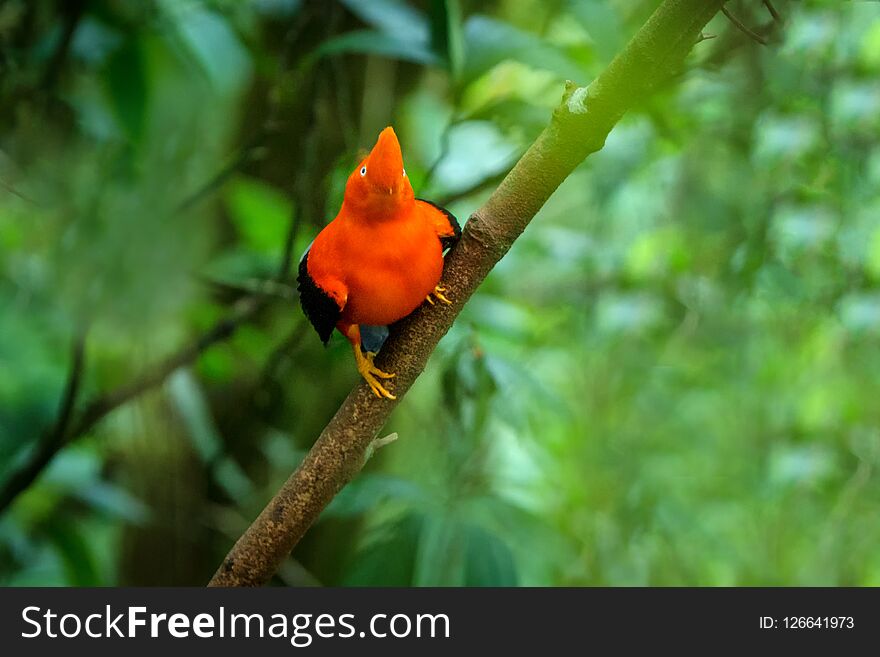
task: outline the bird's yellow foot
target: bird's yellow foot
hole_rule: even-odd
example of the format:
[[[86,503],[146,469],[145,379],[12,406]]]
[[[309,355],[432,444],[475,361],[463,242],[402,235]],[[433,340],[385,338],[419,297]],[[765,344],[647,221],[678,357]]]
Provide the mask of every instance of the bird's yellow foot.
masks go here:
[[[397,399],[375,378],[390,379],[397,375],[393,373],[387,373],[379,369],[374,365],[373,360],[376,354],[372,352],[362,353],[361,349],[357,346],[354,348],[358,371],[368,384],[377,397],[384,397],[388,399]]]
[[[443,294],[449,290],[445,286],[437,285],[434,289],[425,299],[432,305],[436,304],[432,296],[446,304],[450,304],[453,303]]]

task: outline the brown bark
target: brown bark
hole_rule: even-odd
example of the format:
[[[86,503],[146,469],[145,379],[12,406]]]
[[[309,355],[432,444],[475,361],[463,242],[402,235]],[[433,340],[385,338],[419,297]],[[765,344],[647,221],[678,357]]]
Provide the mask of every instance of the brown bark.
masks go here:
[[[366,452],[391,413],[424,368],[438,341],[444,336],[465,303],[558,186],[584,158],[603,147],[607,134],[627,110],[679,70],[687,53],[700,38],[701,29],[723,5],[723,0],[665,0],[620,54],[589,87],[579,87],[569,82],[549,125],[501,183],[488,201],[469,218],[460,242],[448,256],[443,278],[453,305],[425,305],[396,325],[376,362],[381,369],[398,373],[393,383],[397,401],[377,399],[364,382],[357,386],[343,403],[301,464],[233,547],[211,580],[210,586],[254,586],[266,583],[332,498],[362,467]]]

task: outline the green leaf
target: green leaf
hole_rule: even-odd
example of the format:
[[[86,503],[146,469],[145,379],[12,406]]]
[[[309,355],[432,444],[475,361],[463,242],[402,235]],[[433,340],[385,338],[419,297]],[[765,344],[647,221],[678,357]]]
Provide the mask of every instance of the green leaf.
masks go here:
[[[279,257],[275,254],[258,253],[251,248],[241,246],[230,248],[216,256],[201,271],[208,280],[239,286],[243,289],[249,288],[253,289],[272,277],[276,271]],[[280,252],[281,245],[277,247]]]
[[[358,552],[341,581],[342,586],[413,586],[415,556],[425,519],[424,515],[411,513],[393,522],[385,523],[377,529],[377,534],[369,544]]]
[[[659,278],[686,268],[690,262],[691,256],[686,247],[682,234],[676,226],[667,226],[651,231],[646,231],[633,242],[626,256],[626,268],[629,274],[636,280]]]
[[[431,42],[432,50],[444,59],[453,79],[457,81],[460,77],[464,61],[464,38],[460,4],[459,0],[432,0],[431,9]]]
[[[352,517],[363,514],[393,500],[413,505],[424,503],[424,494],[418,485],[404,479],[388,475],[374,474],[364,474],[354,480],[341,490],[322,514],[322,518],[333,517]]]
[[[224,17],[203,8],[200,3],[182,3],[171,0],[162,0],[160,6],[164,16],[172,26],[172,32],[193,60],[203,72],[213,87],[224,94],[233,94],[242,88],[249,78],[251,73],[250,55]]]
[[[254,484],[241,467],[232,457],[224,457],[218,461],[213,470],[213,477],[217,483],[232,500],[243,500],[249,497],[254,489]]]
[[[568,5],[568,10],[579,22],[593,40],[597,54],[605,63],[610,62],[623,47],[624,41],[622,25],[616,10],[606,0],[571,0]]]
[[[876,19],[866,31],[862,39],[859,56],[861,62],[866,69],[874,71],[880,69],[880,19]]]
[[[217,483],[231,499],[241,500],[251,493],[254,485],[234,459],[223,455],[223,442],[217,430],[206,399],[198,383],[188,370],[182,369],[174,373],[169,379],[167,387],[171,397],[186,427],[186,434],[203,463],[213,466],[213,476]]]
[[[227,382],[232,379],[236,371],[236,359],[230,351],[229,345],[221,345],[212,349],[206,350],[200,357],[197,363],[197,369],[200,375],[206,379],[216,382]]]
[[[549,70],[564,78],[579,80],[584,76],[583,70],[557,47],[548,43],[536,35],[521,30],[509,24],[499,20],[480,15],[470,16],[464,27],[465,51],[466,55],[463,75],[464,81],[470,81],[487,72],[500,62],[510,59],[514,59],[535,68]]]
[[[469,587],[482,586],[496,586],[509,587],[516,586],[518,582],[515,561],[512,553],[505,543],[495,536],[477,526],[469,525],[466,529],[465,578],[464,585]]]
[[[873,332],[880,335],[880,294],[874,293],[850,293],[843,297],[838,305],[838,311],[843,325],[851,332],[857,334],[863,332]]]
[[[548,123],[552,110],[532,104],[517,98],[501,98],[482,105],[465,116],[466,120],[481,121],[490,121],[506,134],[514,134],[521,135],[528,140],[534,140]]]
[[[73,490],[72,494],[90,505],[93,509],[98,510],[113,518],[121,519],[132,524],[143,524],[150,518],[150,511],[146,504],[121,487],[101,482],[98,482]]]
[[[360,30],[345,33],[325,41],[311,55],[316,58],[330,55],[346,53],[357,53],[379,55],[394,59],[426,65],[436,65],[439,61],[437,57],[430,49],[427,43],[405,37],[372,30]]]
[[[67,491],[84,487],[99,481],[101,464],[96,454],[90,450],[81,448],[62,451],[51,463],[42,479],[42,483],[46,483],[59,490]]]
[[[365,23],[380,31],[406,38],[415,41],[426,43],[428,39],[428,22],[422,13],[408,4],[399,0],[341,0],[342,4]]]
[[[464,566],[464,538],[461,524],[450,517],[443,515],[438,517],[430,516],[426,517],[420,537],[412,585],[419,586],[463,586],[465,581]]]
[[[359,0],[342,0],[343,4],[354,14],[373,29],[351,31],[326,40],[311,55],[317,57],[345,53],[358,53],[379,55],[395,59],[428,65],[435,65],[440,61],[437,55],[431,48],[427,18],[419,11],[399,0],[373,0],[366,2]]]
[[[186,434],[190,439],[196,452],[204,463],[211,463],[222,451],[222,442],[217,432],[206,401],[199,385],[189,372],[181,368],[168,379],[167,388],[171,398],[186,427]]]
[[[68,583],[73,586],[94,586],[100,583],[99,573],[95,557],[90,548],[89,543],[81,533],[80,529],[73,522],[67,523],[54,522],[47,527],[50,540],[57,550],[63,562]]]
[[[474,524],[462,523],[447,516],[426,518],[420,539],[413,584],[417,586],[514,586],[518,583],[513,555],[508,547],[497,537]]]
[[[880,228],[876,228],[869,241],[866,268],[874,280],[880,280]]]
[[[104,86],[115,116],[123,130],[134,143],[139,143],[143,135],[148,101],[147,76],[143,50],[140,41],[135,38],[129,38],[108,60],[103,75]]]
[[[282,192],[262,181],[254,178],[238,177],[229,184],[224,195],[224,200],[232,221],[245,244],[250,248],[261,253],[275,255],[279,253],[284,243],[293,211],[292,203]]]
[[[288,18],[298,13],[302,8],[303,0],[253,0],[253,6],[257,13],[274,18]]]
[[[455,125],[449,135],[449,147],[447,155],[440,162],[435,172],[435,182],[432,182],[432,193],[457,191],[465,189],[510,167],[519,151],[517,147],[500,132],[497,126],[487,121],[466,121]]]

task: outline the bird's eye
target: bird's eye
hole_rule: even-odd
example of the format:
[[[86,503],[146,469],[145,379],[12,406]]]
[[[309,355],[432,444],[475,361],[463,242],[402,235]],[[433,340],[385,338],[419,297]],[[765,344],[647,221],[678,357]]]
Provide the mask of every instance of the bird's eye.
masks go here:
[[[405,178],[407,174],[406,173],[405,169],[403,169],[402,173],[404,178]]]
[[[363,166],[360,170],[360,175],[364,177],[367,171],[366,166]]]

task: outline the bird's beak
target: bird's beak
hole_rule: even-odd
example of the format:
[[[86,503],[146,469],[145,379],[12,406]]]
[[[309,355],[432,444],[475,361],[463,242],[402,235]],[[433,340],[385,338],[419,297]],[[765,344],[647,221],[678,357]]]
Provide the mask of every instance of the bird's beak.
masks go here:
[[[387,190],[389,195],[392,196],[399,191],[403,168],[403,159],[399,143],[393,129],[389,126],[381,132],[375,145],[370,153],[368,167],[372,180],[380,190]]]

